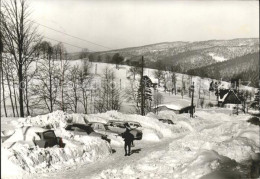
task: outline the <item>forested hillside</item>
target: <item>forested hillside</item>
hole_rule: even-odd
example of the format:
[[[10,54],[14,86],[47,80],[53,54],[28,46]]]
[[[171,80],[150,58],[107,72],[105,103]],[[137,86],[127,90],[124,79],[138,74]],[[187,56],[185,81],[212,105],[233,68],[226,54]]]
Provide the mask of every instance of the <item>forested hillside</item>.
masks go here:
[[[259,53],[255,52],[257,53],[252,53],[226,61],[199,68],[189,70],[187,74],[193,75],[218,79],[223,78],[221,79],[229,81],[233,78],[238,78],[242,80],[243,81],[251,81],[251,85],[255,87],[259,86],[258,85],[259,67]]]

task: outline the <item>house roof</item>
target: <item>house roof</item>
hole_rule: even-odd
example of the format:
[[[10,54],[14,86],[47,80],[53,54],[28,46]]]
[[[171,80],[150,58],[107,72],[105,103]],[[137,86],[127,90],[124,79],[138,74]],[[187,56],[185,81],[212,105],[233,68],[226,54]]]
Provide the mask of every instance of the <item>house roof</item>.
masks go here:
[[[169,109],[176,110],[180,110],[184,108],[189,107],[191,106],[191,102],[187,100],[179,99],[180,100],[176,99],[174,102],[163,104],[158,105],[158,107],[162,107],[164,106]],[[195,104],[194,105],[195,107]]]
[[[219,99],[219,102],[223,102],[223,103],[227,102],[228,98],[229,96],[233,94],[234,95],[236,100],[240,103],[241,103],[241,100],[233,90],[229,90],[228,93],[226,93],[223,97]],[[237,103],[235,101],[232,102]],[[229,104],[230,102],[231,101],[228,102]]]

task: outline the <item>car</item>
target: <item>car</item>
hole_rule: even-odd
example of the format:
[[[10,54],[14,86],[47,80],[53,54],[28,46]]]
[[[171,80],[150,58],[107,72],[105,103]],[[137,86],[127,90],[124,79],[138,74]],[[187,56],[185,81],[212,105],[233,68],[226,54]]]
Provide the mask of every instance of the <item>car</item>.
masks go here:
[[[45,130],[41,131],[35,133],[41,138],[37,140],[35,140],[37,139],[33,140],[34,144],[40,147],[41,148],[54,147],[52,146],[59,145],[59,147],[63,147],[65,146],[62,140],[62,138],[58,137],[56,137],[54,130]]]
[[[41,148],[53,147],[55,146],[64,147],[65,145],[62,140],[62,138],[56,136],[54,130],[46,129],[39,127],[29,126],[25,126],[15,130],[15,132],[7,139],[3,142],[4,146],[8,147],[8,148],[12,147],[16,143],[25,143],[29,145],[31,147],[35,146],[39,146]]]
[[[107,124],[99,122],[89,122],[88,125],[90,125],[93,130],[98,133],[100,133],[104,135],[112,135],[110,134],[114,135],[118,135],[118,133],[116,132],[114,132],[109,129]]]
[[[171,124],[176,124],[172,122],[173,121],[169,119],[158,119],[159,121],[164,123]]]
[[[83,124],[77,123],[73,123],[71,124],[67,124],[67,127],[66,125],[65,130],[71,131],[72,132],[77,135],[87,135],[100,138],[110,143],[111,140],[106,137],[108,136],[94,131],[90,124]]]
[[[129,124],[131,128],[142,128],[141,124],[139,122],[131,121],[126,122]]]
[[[111,120],[107,122],[107,126],[109,130],[119,134],[119,135],[126,131],[125,123],[129,123],[126,121],[127,122],[121,121]],[[131,129],[130,132],[134,136],[134,140],[140,140],[142,139],[142,135],[143,135],[142,131],[134,128],[135,129]]]

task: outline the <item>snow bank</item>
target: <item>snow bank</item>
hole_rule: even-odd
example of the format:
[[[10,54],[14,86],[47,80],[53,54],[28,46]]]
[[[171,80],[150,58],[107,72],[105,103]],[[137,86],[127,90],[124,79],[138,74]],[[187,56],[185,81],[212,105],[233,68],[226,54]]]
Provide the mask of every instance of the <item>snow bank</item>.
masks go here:
[[[86,136],[75,136],[74,139],[64,139],[65,147],[63,148],[54,147],[45,149],[36,147],[31,148],[29,145],[23,144],[18,143],[8,150],[9,149],[2,148],[1,162],[8,165],[2,165],[1,169],[2,173],[2,178],[6,178],[14,176],[18,177],[18,178],[27,173],[39,173],[53,171],[59,169],[63,169],[72,167],[74,165],[82,163],[86,164],[109,155],[112,151],[110,145],[106,142],[97,138]]]
[[[71,116],[66,114],[65,112],[61,111],[55,111],[55,112],[44,115],[40,115],[35,117],[30,117],[30,116],[26,118],[22,118],[18,120],[19,122],[25,126],[28,125],[37,126],[41,126],[41,127],[49,125],[52,128],[64,127],[69,119],[69,121],[71,120]]]
[[[119,170],[109,169],[101,173],[99,177],[106,176],[111,176],[121,178],[143,178],[147,176],[154,178],[198,178],[208,174],[224,165],[232,166],[239,162],[246,160],[259,151],[259,135],[258,127],[245,121],[250,117],[246,115],[232,116],[227,114],[214,111],[196,111],[196,118],[190,118],[188,114],[176,114],[172,112],[161,112],[157,115],[150,113],[146,116],[130,114],[123,114],[116,111],[110,111],[105,113],[88,115],[78,114],[69,115],[60,111],[57,111],[51,114],[18,120],[20,124],[26,125],[41,126],[49,125],[53,127],[57,136],[62,137],[66,144],[65,148],[53,148],[41,149],[37,147],[32,147],[27,143],[17,143],[9,149],[3,148],[5,156],[2,161],[19,173],[30,172],[30,173],[51,171],[59,169],[63,166],[69,168],[76,164],[91,162],[108,155],[112,152],[109,144],[103,140],[88,136],[79,136],[63,129],[67,122],[76,122],[80,123],[93,122],[101,122],[105,123],[110,120],[129,121],[134,121],[138,122],[142,125],[143,137],[142,141],[153,142],[158,142],[164,138],[175,137],[179,137],[170,144],[168,149],[151,153],[133,165],[128,166],[124,166]],[[111,144],[119,146],[123,144],[123,138],[115,136],[109,136],[112,140]],[[160,118],[170,119],[175,123],[174,125],[166,124],[159,121]],[[19,130],[12,137],[8,138],[9,142],[20,137]],[[10,176],[5,165],[1,169],[5,172],[4,177]],[[185,137],[179,138],[185,134]],[[20,133],[24,132],[21,129]]]

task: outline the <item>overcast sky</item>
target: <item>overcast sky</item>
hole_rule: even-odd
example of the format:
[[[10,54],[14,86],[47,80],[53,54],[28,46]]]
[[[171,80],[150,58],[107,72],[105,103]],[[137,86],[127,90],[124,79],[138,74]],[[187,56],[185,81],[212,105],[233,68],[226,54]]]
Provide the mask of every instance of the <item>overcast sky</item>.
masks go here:
[[[223,39],[244,38],[259,37],[259,1],[154,1],[120,1],[100,0],[96,1],[78,0],[30,0],[31,8],[33,12],[31,18],[37,22],[55,29],[96,43],[114,49],[137,46],[162,42],[181,41],[198,41],[214,39]],[[69,37],[39,26],[39,30],[45,36],[57,40],[69,43],[95,51],[103,50],[107,49]],[[80,49],[67,46],[70,51],[80,51]]]

